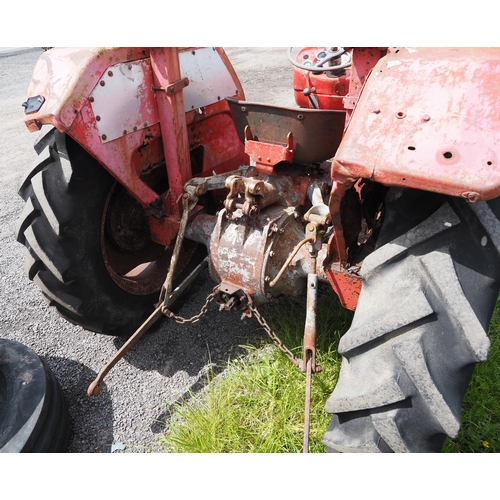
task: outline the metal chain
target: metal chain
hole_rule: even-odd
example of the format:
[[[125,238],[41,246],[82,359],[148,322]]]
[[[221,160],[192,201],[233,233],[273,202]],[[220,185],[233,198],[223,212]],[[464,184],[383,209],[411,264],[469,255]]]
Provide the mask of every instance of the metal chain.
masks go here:
[[[303,361],[295,356],[282,342],[269,325],[260,313],[257,308],[250,300],[248,307],[255,317],[261,326],[262,326],[273,342],[287,357],[298,368],[302,370]]]
[[[185,318],[172,312],[165,306],[161,307],[161,312],[169,318],[172,319],[179,324],[187,324],[194,323],[200,320],[202,316],[206,314],[208,309],[208,305],[213,301],[215,297],[219,287],[217,285],[213,290],[211,294],[208,295],[204,305],[202,307],[200,313],[190,318]]]
[[[248,302],[248,309],[255,317],[259,323],[264,329],[273,342],[287,357],[298,368],[302,370],[303,363],[302,359],[297,358],[283,343],[272,329],[258,310],[249,296],[247,294]],[[217,285],[207,297],[205,303],[198,314],[190,318],[185,318],[174,313],[165,306],[160,309],[162,313],[179,324],[188,324],[197,322],[207,313],[209,304],[214,300],[219,290],[219,285]]]

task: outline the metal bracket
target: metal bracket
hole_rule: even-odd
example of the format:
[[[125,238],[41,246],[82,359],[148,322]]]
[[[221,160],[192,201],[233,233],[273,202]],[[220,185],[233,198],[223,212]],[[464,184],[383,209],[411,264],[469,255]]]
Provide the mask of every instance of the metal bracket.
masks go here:
[[[157,87],[153,86],[151,90],[158,91],[164,91],[168,94],[171,95],[181,90],[189,85],[189,79],[186,77],[170,84],[166,87]]]
[[[283,161],[290,163],[294,161],[295,150],[294,137],[292,132],[287,133],[286,145],[281,145],[255,140],[249,125],[246,125],[244,130],[245,142],[245,152],[255,161],[257,169],[269,175],[273,175],[275,165]]]

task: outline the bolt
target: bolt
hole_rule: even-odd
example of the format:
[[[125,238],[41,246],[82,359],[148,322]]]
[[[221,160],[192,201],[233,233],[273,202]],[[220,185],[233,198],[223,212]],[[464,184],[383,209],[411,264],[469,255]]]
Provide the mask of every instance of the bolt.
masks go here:
[[[272,161],[271,160],[268,156],[267,161],[268,162]]]
[[[128,66],[129,71],[130,70],[132,69],[132,65],[130,63]]]
[[[94,97],[90,96],[89,99],[89,100],[91,103],[94,102]]]
[[[268,233],[268,237],[272,237],[274,233],[278,232],[278,228],[276,224],[274,223],[270,229]]]
[[[113,72],[112,71],[108,71],[108,76],[111,77],[113,76]]]
[[[379,109],[375,109],[374,108],[373,113],[378,114],[382,111]]]
[[[275,256],[275,252],[274,251],[270,251],[269,253],[269,257],[272,258]]]
[[[100,116],[96,116],[96,121],[100,121],[101,119],[101,117]]]
[[[123,133],[123,135],[126,135],[127,134],[127,130],[124,130]]]
[[[422,122],[426,122],[430,121],[430,116],[428,115],[423,115],[421,119]]]
[[[248,216],[252,218],[256,217],[259,213],[260,211],[258,207],[259,206],[253,205],[250,209],[248,213]]]
[[[101,80],[100,83],[101,86],[105,86],[105,84],[104,80]]]
[[[401,112],[397,112],[396,115],[397,118],[400,119],[404,118],[407,115],[404,112],[400,111]]]
[[[107,138],[107,137],[104,133],[102,136],[102,140],[104,140],[104,142]]]
[[[271,277],[268,275],[267,277],[266,275],[264,280],[267,284],[268,283],[271,281]]]
[[[475,192],[464,192],[463,194],[462,192],[462,197],[466,198],[469,202],[473,203],[477,202],[481,200],[481,196],[479,193]]]

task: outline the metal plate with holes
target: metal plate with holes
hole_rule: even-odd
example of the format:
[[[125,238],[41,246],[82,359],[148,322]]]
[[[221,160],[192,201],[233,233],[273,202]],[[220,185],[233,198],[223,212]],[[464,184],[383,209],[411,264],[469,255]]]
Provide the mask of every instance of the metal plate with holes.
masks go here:
[[[111,141],[129,133],[151,126],[159,121],[156,102],[152,88],[153,84],[150,61],[147,59],[125,63],[121,63],[108,67],[90,96],[91,104],[102,143]]]
[[[354,178],[365,177],[386,185],[402,186],[464,197],[472,201],[492,199],[500,195],[500,113],[498,105],[500,98],[500,48],[446,48],[391,49],[392,53],[380,60],[373,70],[364,88],[337,154],[335,168],[338,173]]]
[[[210,47],[180,52],[179,57],[182,78],[187,77],[189,80],[189,85],[183,89],[184,104],[186,112],[195,109],[206,106],[230,96],[236,95],[236,87],[232,77],[229,71],[215,49]]]

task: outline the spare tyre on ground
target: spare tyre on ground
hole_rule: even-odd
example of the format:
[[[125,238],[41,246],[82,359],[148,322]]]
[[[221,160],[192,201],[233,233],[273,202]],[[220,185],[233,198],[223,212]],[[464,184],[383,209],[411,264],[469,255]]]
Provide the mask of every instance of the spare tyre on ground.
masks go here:
[[[56,378],[44,362],[33,350],[18,342],[0,338],[0,453],[39,452],[67,452],[70,435],[70,418],[61,388]]]

